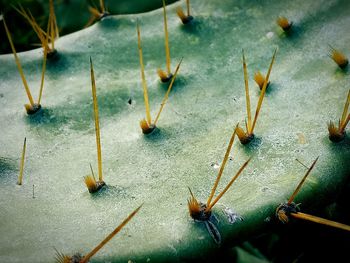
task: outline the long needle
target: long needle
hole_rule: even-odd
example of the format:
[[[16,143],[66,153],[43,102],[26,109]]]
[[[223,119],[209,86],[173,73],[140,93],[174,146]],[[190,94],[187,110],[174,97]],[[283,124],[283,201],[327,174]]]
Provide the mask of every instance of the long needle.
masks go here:
[[[251,158],[249,158],[241,167],[234,177],[231,180],[220,194],[216,197],[212,203],[207,206],[207,210],[209,211],[221,198],[227,191],[231,186],[236,179],[238,178],[241,173],[245,168],[248,164],[250,162]]]
[[[167,91],[161,104],[161,106],[157,115],[154,122],[154,124],[155,126],[157,122],[164,107],[167,101],[171,90],[174,82],[176,78],[178,71],[182,62],[182,57],[181,59],[177,66],[175,71],[174,76],[171,80],[171,82]]]
[[[238,124],[237,124],[231,136],[226,152],[222,163],[219,171],[215,182],[210,195],[207,201],[207,207],[209,207],[211,201],[215,193],[217,187],[222,175],[227,161],[229,157],[230,152],[233,145],[236,133],[236,131]]]
[[[50,31],[51,29],[51,39],[52,49],[56,48],[54,46],[55,38],[58,37],[58,29],[57,22],[54,10],[54,7],[53,0],[50,0],[50,8],[49,19],[51,26]]]
[[[322,218],[315,216],[299,212],[295,213],[292,213],[290,214],[292,217],[305,220],[310,221],[321,224],[337,228],[348,231],[350,231],[350,226],[337,222],[336,222]]]
[[[104,13],[105,13],[105,9],[104,0],[100,0],[100,4],[101,12]]]
[[[196,199],[193,193],[190,188],[191,187],[188,187],[190,194],[193,199]]]
[[[48,39],[49,25],[48,23],[47,33],[46,37],[44,41],[45,41],[44,49],[44,53],[42,69],[41,82],[39,94],[38,101],[38,103],[36,104],[40,105],[41,100],[43,91],[44,83],[45,74],[46,68],[47,55],[48,49],[47,45],[48,43]]]
[[[55,38],[58,38],[59,36],[59,31],[57,23],[57,20],[54,9],[54,5],[53,0],[52,1],[51,5],[52,13],[53,20],[55,31]]]
[[[88,165],[90,165],[90,169],[92,174],[92,176],[95,182],[96,182],[96,180],[93,169],[91,163]]]
[[[187,8],[187,16],[190,16],[190,0],[186,0]]]
[[[137,22],[137,29],[138,41],[139,57],[140,61],[141,73],[143,89],[144,98],[146,114],[146,118],[149,125],[153,124],[152,123],[152,119],[151,119],[149,103],[148,92],[147,85],[145,77],[143,59],[142,48],[141,44],[141,40],[139,24]]]
[[[142,204],[129,215],[122,223],[118,226],[98,245],[89,253],[80,261],[80,263],[84,263],[88,262],[90,258],[96,254],[100,249],[116,235],[129,221],[133,218],[135,214],[139,211],[143,204]]]
[[[37,35],[44,49],[45,41],[45,33],[40,27],[33,16],[29,10],[27,14],[27,12],[20,4],[19,6],[19,10],[17,7],[13,6],[12,7],[20,14],[26,19],[33,29],[34,31]],[[47,45],[48,51],[49,49]]]
[[[251,133],[253,133],[256,123],[261,107],[264,97],[269,79],[273,64],[274,63],[277,50],[277,48],[276,48],[273,55],[268,71],[268,72],[266,76],[265,81],[262,88],[259,98],[257,106],[256,111],[254,118],[253,123],[251,130]]]
[[[309,169],[309,167],[308,167],[304,164],[298,159],[295,159],[295,160],[307,169]]]
[[[26,139],[25,137],[22,151],[22,153],[20,167],[20,171],[17,184],[20,185],[22,185],[23,172],[24,168],[24,164],[26,149]]]
[[[54,18],[55,32],[55,37],[58,38],[59,38],[59,29],[57,23],[57,19],[54,11],[54,7],[52,3],[53,16]]]
[[[318,157],[317,157],[312,164],[306,173],[297,187],[290,198],[289,197],[288,204],[289,206],[293,201],[295,197],[300,190],[307,177],[308,176],[315,165],[317,161],[320,158]]]
[[[168,75],[172,74],[171,73],[170,64],[170,54],[169,43],[168,36],[167,19],[165,3],[165,0],[163,0],[163,9],[164,23],[165,41],[166,60],[166,66]]]
[[[10,45],[13,52],[18,69],[26,92],[28,98],[31,105],[34,106],[34,101],[31,94],[30,90],[24,75],[22,68],[13,43],[12,40],[11,35],[8,29],[5,19],[5,17],[3,17],[3,21],[5,29]]]
[[[99,120],[98,109],[98,105],[96,93],[96,89],[94,73],[92,61],[91,56],[90,59],[91,76],[92,90],[93,101],[94,111],[95,123],[96,141],[97,147],[98,167],[98,171],[99,181],[102,181],[102,159],[101,152],[100,133]]]
[[[51,41],[52,49],[54,49],[54,40],[55,42],[54,27],[52,13],[52,7],[51,9],[52,1],[53,0],[50,0],[49,15],[50,32],[50,37]]]
[[[28,22],[31,23],[33,26],[33,30],[37,33],[39,38],[43,41],[45,38],[46,32],[39,26],[34,17],[30,11],[29,9],[28,11],[27,18],[28,16],[27,20],[31,20]],[[20,8],[22,8],[22,12],[26,13],[25,12],[25,11],[23,7]]]
[[[340,125],[339,130],[342,134],[343,133],[345,129],[345,128],[349,122],[350,120],[350,112],[344,122]]]
[[[245,87],[246,99],[247,117],[247,130],[248,134],[251,134],[251,127],[252,129],[251,122],[251,113],[250,98],[248,82],[248,78],[247,67],[244,52],[243,48],[242,50],[243,64],[244,77]]]
[[[342,124],[346,121],[346,117],[348,112],[350,101],[350,90],[349,88],[347,99],[345,104],[344,107],[341,120],[341,125],[344,125]]]

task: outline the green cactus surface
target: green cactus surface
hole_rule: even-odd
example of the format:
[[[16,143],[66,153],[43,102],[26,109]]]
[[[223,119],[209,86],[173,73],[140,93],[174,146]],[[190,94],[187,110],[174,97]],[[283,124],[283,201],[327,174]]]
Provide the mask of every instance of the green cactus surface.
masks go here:
[[[350,1],[331,1],[240,1],[222,0],[214,1],[192,0],[190,9],[195,20],[184,26],[176,14],[176,7],[187,5],[182,1],[167,6],[171,67],[173,71],[182,57],[182,64],[167,103],[157,124],[158,130],[147,136],[142,133],[139,123],[145,116],[137,40],[136,23],[140,24],[144,64],[152,118],[156,114],[169,85],[159,82],[157,68],[165,69],[163,10],[159,9],[142,14],[109,16],[83,30],[61,37],[55,43],[59,58],[47,61],[41,112],[27,116],[23,105],[28,102],[12,53],[0,56],[0,209],[0,262],[54,262],[55,249],[67,255],[86,254],[116,227],[128,214],[142,203],[143,207],[127,226],[92,258],[91,262],[174,262],[204,259],[214,255],[223,247],[233,246],[244,240],[267,231],[274,221],[276,207],[288,199],[307,170],[296,159],[309,166],[316,157],[321,156],[295,200],[304,212],[313,211],[333,202],[349,174],[350,146],[348,134],[340,143],[330,142],[326,123],[340,119],[349,88],[349,71],[340,69],[329,57],[329,45],[350,55],[349,41]],[[267,72],[273,52],[278,49],[266,94],[256,126],[254,141],[244,146],[236,139],[216,193],[222,190],[243,163],[252,156],[251,162],[213,210],[222,240],[221,245],[216,244],[202,222],[196,222],[190,217],[187,204],[190,188],[198,200],[206,202],[217,175],[232,133],[238,121],[243,127],[247,115],[242,64],[242,48],[247,61],[252,109],[254,115],[260,91],[253,78],[255,71]],[[91,56],[94,65],[99,109],[104,180],[108,186],[95,194],[89,194],[82,178],[90,172],[90,163],[97,174],[96,145],[89,62]],[[37,49],[17,54],[34,97],[39,93],[43,50]],[[22,186],[16,185],[24,136],[28,139]],[[292,31],[286,33],[275,23],[280,15],[293,21]],[[229,209],[244,219],[231,224],[226,214]]]

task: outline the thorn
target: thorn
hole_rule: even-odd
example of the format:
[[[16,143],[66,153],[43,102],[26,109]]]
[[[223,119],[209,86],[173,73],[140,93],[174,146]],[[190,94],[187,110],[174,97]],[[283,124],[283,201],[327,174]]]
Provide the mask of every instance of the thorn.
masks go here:
[[[141,40],[141,36],[139,24],[138,19],[137,22],[137,27],[138,45],[139,54],[141,73],[142,83],[143,89],[144,101],[145,103],[146,117],[148,125],[148,126],[152,125],[152,119],[151,119],[149,103],[148,92],[147,83],[145,78],[144,67],[142,49]]]
[[[98,105],[96,91],[96,86],[95,82],[94,71],[91,56],[90,58],[90,69],[91,75],[92,91],[93,103],[94,113],[95,123],[96,143],[97,148],[98,166],[98,171],[99,181],[103,181],[102,170],[102,157],[101,150],[100,133],[99,120]]]
[[[34,103],[35,104],[31,94],[30,89],[25,78],[20,62],[18,57],[12,40],[11,35],[7,26],[4,15],[3,17],[3,22],[8,39],[13,53],[15,58],[16,63],[24,86],[25,90],[31,106],[34,107]]]
[[[347,231],[350,231],[350,226],[340,223],[326,219],[311,215],[299,212],[297,213],[291,213],[290,215],[295,218],[300,219],[301,219],[313,222],[320,224],[329,226]]]
[[[173,78],[172,76],[171,82],[166,93],[162,102],[161,105],[160,109],[156,117],[154,123],[154,127],[158,121],[158,120],[163,109],[167,101],[171,90],[173,86],[173,84],[176,78],[177,74],[182,62],[183,58],[181,58],[181,59],[177,66]]]
[[[309,167],[308,167],[298,159],[296,158],[295,160],[307,169],[309,169]]]
[[[247,166],[251,159],[251,156],[241,167],[236,174],[227,185],[224,189],[214,200],[209,206],[208,204],[207,210],[210,211],[211,209],[221,198],[228,190],[236,179],[238,178],[241,173],[245,168]]]
[[[207,201],[207,207],[209,207],[212,199],[213,198],[219,182],[223,173],[225,167],[233,145],[236,133],[238,122],[231,136],[225,155],[216,179],[215,181],[209,197]]]
[[[248,80],[248,78],[247,67],[244,52],[243,48],[242,51],[243,66],[244,78],[245,86],[246,100],[247,118],[248,118],[247,123],[247,133],[250,134],[252,133],[251,118],[251,113],[250,98]]]
[[[163,10],[164,24],[165,42],[166,61],[166,67],[168,75],[169,75],[171,74],[170,63],[171,65],[170,56],[169,40],[168,33],[167,22],[167,18],[166,9],[165,0],[162,0],[163,4]]]
[[[126,219],[109,234],[104,240],[89,253],[79,262],[81,263],[87,263],[92,256],[93,256],[120,231],[135,215],[141,208],[143,206],[143,202],[139,207],[134,210]]]
[[[314,167],[319,158],[319,155],[314,161],[302,179],[297,187],[288,201],[288,203],[286,204],[290,205],[293,201],[295,197],[300,190],[307,177],[310,173]]]
[[[26,137],[24,138],[24,142],[23,146],[21,159],[20,166],[20,171],[17,184],[20,185],[22,185],[23,173],[24,169],[24,165],[26,149]]]
[[[259,115],[262,104],[266,90],[272,68],[272,67],[274,63],[277,51],[277,48],[276,48],[272,57],[270,65],[266,76],[265,81],[260,94],[257,106],[256,111],[254,118],[253,123],[251,130],[251,133],[252,135]]]

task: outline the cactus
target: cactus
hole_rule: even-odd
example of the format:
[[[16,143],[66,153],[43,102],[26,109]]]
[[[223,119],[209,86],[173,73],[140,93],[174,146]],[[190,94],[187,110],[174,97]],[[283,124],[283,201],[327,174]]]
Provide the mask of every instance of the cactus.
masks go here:
[[[141,14],[108,16],[86,29],[61,37],[54,42],[59,58],[47,61],[41,111],[29,116],[23,108],[26,98],[13,55],[0,55],[0,124],[0,198],[1,202],[0,225],[0,259],[4,261],[51,262],[55,254],[53,247],[66,255],[84,254],[101,241],[131,208],[145,202],[141,212],[120,234],[93,257],[92,262],[163,261],[169,262],[209,258],[220,250],[203,224],[196,224],[188,212],[188,186],[199,200],[205,200],[209,194],[230,137],[237,122],[244,126],[246,114],[244,77],[242,67],[242,48],[246,53],[251,105],[257,105],[260,90],[254,86],[254,72],[267,72],[271,61],[271,51],[279,48],[254,133],[254,139],[246,146],[235,141],[215,195],[219,193],[246,160],[252,158],[243,175],[212,209],[223,246],[232,246],[243,240],[266,231],[273,222],[276,207],[289,198],[305,169],[295,159],[308,163],[320,155],[312,176],[307,179],[294,201],[302,204],[303,212],[332,203],[347,179],[350,147],[348,134],[341,142],[331,142],[328,137],[327,123],[342,116],[344,102],[349,90],[348,68],[339,68],[328,55],[329,44],[346,55],[350,55],[348,27],[349,1],[303,1],[254,3],[250,1],[214,1],[192,0],[191,5],[192,22],[185,24],[176,16],[177,7],[186,7],[183,1],[167,6],[168,28],[173,70],[183,56],[183,61],[156,130],[148,136],[142,133],[138,122],[145,116],[144,96],[141,79],[136,26],[138,22],[142,31],[143,59],[152,116],[156,114],[170,83],[161,83],[156,70],[165,66],[163,8]],[[83,177],[90,172],[89,163],[96,172],[97,161],[89,60],[90,55],[93,59],[98,102],[105,186],[96,194],[90,194],[85,187]],[[35,94],[39,91],[43,50],[36,49],[18,54],[27,81]],[[29,139],[22,185],[16,187],[23,137]],[[276,18],[284,16],[294,23],[287,33],[276,24]],[[230,221],[226,212],[232,210],[244,220]],[[35,199],[32,198],[32,185],[35,185]]]

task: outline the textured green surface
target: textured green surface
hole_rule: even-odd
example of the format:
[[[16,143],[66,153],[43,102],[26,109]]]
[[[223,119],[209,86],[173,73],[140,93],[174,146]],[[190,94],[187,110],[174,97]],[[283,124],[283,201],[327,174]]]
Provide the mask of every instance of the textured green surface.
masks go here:
[[[162,10],[136,15],[109,17],[89,28],[61,38],[57,42],[60,60],[48,63],[44,93],[42,103],[44,110],[38,116],[28,117],[23,108],[26,98],[12,55],[0,56],[0,102],[2,106],[0,113],[0,180],[1,184],[0,201],[0,262],[50,262],[54,257],[53,247],[67,254],[78,252],[86,254],[123,220],[125,216],[144,201],[144,207],[127,226],[93,258],[92,262],[119,261],[176,261],[199,257],[205,257],[218,249],[204,226],[189,217],[187,206],[188,185],[202,202],[207,199],[217,173],[216,163],[221,162],[235,124],[245,118],[244,82],[241,61],[241,48],[245,49],[249,72],[253,109],[257,102],[259,91],[252,79],[254,71],[259,70],[266,73],[274,48],[280,48],[271,76],[271,82],[255,132],[257,139],[249,146],[243,146],[236,142],[231,153],[234,159],[228,162],[219,189],[223,187],[246,159],[253,155],[251,163],[214,209],[224,246],[234,245],[240,240],[264,231],[277,205],[288,198],[305,172],[305,168],[296,162],[295,157],[308,165],[320,154],[320,159],[297,198],[305,212],[312,205],[317,207],[331,202],[347,177],[350,152],[349,139],[336,145],[329,141],[326,122],[340,118],[348,89],[349,75],[337,68],[327,55],[328,43],[349,54],[350,3],[346,1],[320,1],[313,3],[282,1],[249,2],[245,1],[197,1],[192,3],[195,22],[189,27],[183,27],[175,14],[176,4],[168,7],[168,15],[172,68],[184,57],[177,81],[158,124],[159,132],[148,137],[143,136],[138,121],[144,117],[144,109],[137,48],[136,19],[140,20],[146,74],[153,117],[168,86],[160,84],[156,72],[157,67],[165,68]],[[97,171],[95,139],[89,67],[89,56],[93,58],[100,113],[101,136],[104,176],[108,189],[97,195],[89,195],[82,177],[89,173],[89,162]],[[28,81],[36,99],[40,81],[41,49],[19,54]],[[283,14],[295,22],[295,33],[288,37],[275,25],[274,18]],[[16,185],[21,147],[26,135],[28,142],[23,186]],[[244,217],[244,221],[230,225],[223,211],[226,205]],[[32,184],[35,184],[35,199],[32,198]],[[303,136],[306,142],[301,144],[298,136]],[[127,104],[130,97],[133,101],[132,105]]]

